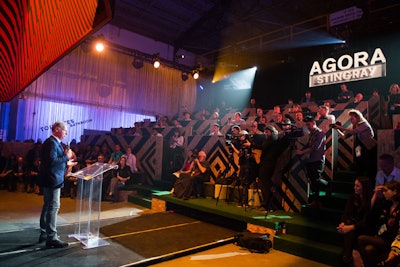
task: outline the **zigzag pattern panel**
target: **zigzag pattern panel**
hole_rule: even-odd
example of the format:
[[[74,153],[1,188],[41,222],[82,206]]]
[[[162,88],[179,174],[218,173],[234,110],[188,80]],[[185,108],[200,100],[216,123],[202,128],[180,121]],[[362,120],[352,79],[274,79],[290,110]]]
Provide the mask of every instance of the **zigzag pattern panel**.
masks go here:
[[[1,0],[0,5],[0,37],[0,101],[5,102],[10,100],[30,83],[68,50],[91,31],[99,0],[84,0],[86,1],[74,0],[65,1],[59,0],[27,0],[23,1],[7,0]]]
[[[162,172],[163,142],[163,137],[140,137],[126,136],[104,135],[90,135],[82,137],[82,143],[86,145],[97,145],[101,146],[106,145],[112,152],[116,144],[119,144],[124,152],[127,147],[131,147],[133,152],[137,158],[137,163],[139,170],[145,173],[149,179],[153,180],[161,180]]]
[[[170,126],[159,128],[146,126],[136,130],[136,131],[140,136],[147,137],[151,136],[153,128],[156,128],[159,133],[166,139],[168,140],[174,133],[174,129],[175,131],[176,127]],[[131,128],[112,128],[111,131],[112,135],[133,136],[133,134],[131,134]],[[187,136],[192,135],[192,127],[184,126],[186,127],[180,127],[180,132],[183,136]],[[118,133],[118,131],[121,131],[121,134]]]
[[[374,129],[383,128],[383,126],[381,118],[384,113],[383,105],[381,105],[380,97],[371,97],[368,101],[368,119],[371,125]]]
[[[288,211],[299,211],[302,204],[306,203],[307,199],[307,180],[299,158],[289,153],[290,149],[283,153],[278,160],[273,178],[274,188],[274,195],[273,206],[276,208],[282,208]],[[225,143],[225,139],[221,137],[209,136],[189,136],[187,146],[188,149],[196,149],[205,151],[207,155],[207,159],[210,163],[212,172],[211,177],[215,180],[218,174],[228,168],[229,169],[228,176],[235,172],[239,172],[238,162],[236,157],[232,159],[236,164],[232,164],[228,148]],[[288,157],[292,157],[290,161]]]

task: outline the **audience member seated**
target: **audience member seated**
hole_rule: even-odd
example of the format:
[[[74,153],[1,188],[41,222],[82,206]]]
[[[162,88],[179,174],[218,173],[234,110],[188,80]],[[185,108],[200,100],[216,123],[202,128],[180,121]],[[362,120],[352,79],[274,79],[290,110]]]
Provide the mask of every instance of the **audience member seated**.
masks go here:
[[[216,111],[212,113],[210,117],[210,120],[215,120],[219,121],[220,117],[218,112]]]
[[[219,125],[220,124],[213,124],[211,130],[210,135],[213,136],[222,136],[224,135],[220,132]]]
[[[182,126],[178,119],[176,118],[175,117],[172,121],[172,126],[176,128],[181,128]]]
[[[243,124],[245,124],[245,120],[243,119],[242,118],[242,114],[240,112],[236,112],[234,115],[233,119],[231,123],[234,125],[239,125],[239,126]]]
[[[200,120],[205,120],[209,118],[210,114],[208,111],[209,110],[203,109],[201,110],[200,111],[196,113],[195,118],[195,119]]]
[[[122,155],[119,162],[117,171],[116,176],[111,179],[110,186],[108,192],[108,199],[114,202],[118,202],[119,200],[119,190],[120,190],[124,187],[126,182],[130,180],[131,174],[130,167],[126,165],[126,158]]]
[[[388,98],[387,113],[393,125],[392,115],[395,114],[400,114],[400,88],[398,84],[392,84],[390,87]]]
[[[255,121],[257,122],[261,121],[260,120],[264,115],[263,109],[261,108],[257,108],[256,111],[256,116]]]
[[[101,154],[104,158],[105,161],[103,162],[108,162],[110,158],[111,153],[110,152],[107,145],[105,144],[104,143],[101,147],[101,150],[99,155]],[[75,151],[74,149],[71,150]],[[98,157],[97,160],[98,162]],[[76,152],[75,153],[76,155]]]
[[[344,103],[342,102],[347,102],[351,101],[354,97],[354,95],[352,91],[348,89],[346,84],[341,84],[340,87],[341,91],[337,97],[338,101],[339,102]]]
[[[295,120],[296,124],[298,122],[303,122],[304,116],[303,117],[303,112],[299,111],[295,113]]]
[[[27,174],[25,184],[25,189],[27,193],[31,193],[35,192],[35,187],[37,183],[38,179],[40,164],[41,162],[39,157],[36,157],[33,161],[33,163],[28,166]]]
[[[359,93],[357,93],[354,98],[354,99],[353,103],[357,104],[361,102],[363,99],[363,94]]]
[[[189,112],[185,111],[184,113],[183,111],[183,116],[182,121],[187,122],[191,121],[192,120],[191,118],[191,114]]]
[[[375,180],[375,185],[376,187],[384,184],[391,181],[396,181],[400,183],[400,169],[395,166],[394,158],[392,155],[386,154],[382,154],[381,156],[380,154],[378,161],[378,165],[380,170],[377,172]]]
[[[123,127],[119,127],[117,130],[116,134],[119,135],[124,135],[124,128]]]
[[[27,170],[26,165],[22,156],[18,156],[17,159],[16,165],[14,165],[13,172],[13,178],[11,182],[11,190],[14,191],[17,189],[17,183],[24,183],[22,184],[26,185],[26,180]],[[25,187],[25,193],[27,189],[27,187]]]
[[[12,165],[10,157],[8,158],[7,158],[2,155],[1,154],[2,151],[0,149],[0,186],[1,186],[5,189],[9,189],[7,190],[11,191],[11,183],[13,179],[13,165]],[[1,145],[1,141],[0,143]]]
[[[338,233],[342,234],[344,238],[342,256],[342,261],[344,266],[353,266],[352,251],[356,248],[358,236],[368,234],[369,230],[367,226],[367,218],[370,211],[372,192],[371,184],[368,177],[358,177],[354,183],[354,193],[347,201],[343,215],[337,228]]]
[[[96,162],[97,160],[97,158],[100,153],[100,146],[98,145],[94,145],[91,152],[85,159],[86,166],[88,166]]]
[[[301,98],[300,104],[301,103],[310,103],[315,102],[314,98],[311,97],[311,93],[310,91],[306,91],[305,94],[305,96]]]
[[[184,159],[183,153],[184,149],[183,148],[184,142],[184,138],[182,134],[181,133],[179,128],[175,128],[174,131],[174,135],[170,137],[169,144],[169,149],[167,157],[169,161],[172,172],[174,172],[180,169],[183,163]]]
[[[270,120],[270,122],[281,123],[282,123],[284,119],[283,114],[279,113],[275,115],[273,119]]]
[[[162,135],[158,130],[157,128],[153,128],[151,134],[151,136],[160,137],[162,137]]]
[[[110,185],[111,179],[116,176],[116,170],[114,169],[110,170],[106,171],[108,172],[103,173],[102,192],[102,198],[103,200],[107,199],[108,195],[107,196],[108,192],[107,192]],[[97,161],[99,163],[107,163],[105,155],[101,154],[99,154]],[[73,195],[70,196],[73,197]]]
[[[154,126],[154,127],[159,128],[166,128],[168,125],[168,118],[167,116],[163,116],[159,118],[159,119]]]
[[[284,112],[286,113],[291,112],[291,111],[293,107],[294,103],[293,99],[289,98],[287,102],[287,106],[286,104]]]
[[[123,151],[122,153],[121,148],[119,144],[116,144],[115,147],[114,151],[111,153],[110,158],[108,162],[110,164],[114,164],[114,165],[118,164],[119,161],[123,154]]]
[[[174,186],[178,178],[181,178],[181,173],[182,175],[183,173],[182,178],[185,176],[187,177],[189,174],[191,170],[192,164],[194,160],[194,159],[198,157],[198,150],[196,149],[192,149],[187,152],[187,155],[180,170],[173,173],[173,182]],[[171,191],[171,194],[174,193],[174,187],[173,187]]]
[[[335,123],[335,116],[331,114],[329,114],[329,107],[328,107],[324,105],[322,106],[320,106],[316,116],[315,119],[316,120],[330,120],[330,123]]]
[[[258,122],[258,129],[263,132],[267,125],[267,120],[265,116],[263,116],[263,118],[262,116]]]
[[[263,134],[263,132],[259,129],[259,125],[258,125],[257,121],[252,121],[250,127],[249,133],[250,135],[254,135]]]
[[[173,192],[176,197],[182,198],[186,200],[190,198],[194,198],[204,196],[203,187],[204,182],[208,182],[210,178],[210,174],[211,172],[210,167],[210,163],[206,159],[206,154],[204,151],[200,151],[191,164],[190,171],[186,173],[182,172],[179,179],[175,183]]]
[[[400,184],[394,180],[376,188],[371,200],[371,216],[368,222],[372,228],[370,229],[377,229],[375,232],[369,235],[360,235],[358,238],[358,250],[362,258],[365,267],[376,267],[378,263],[387,258],[390,251],[391,243],[394,241],[399,229],[400,212],[400,208],[399,204],[400,200]],[[380,191],[384,196],[383,202],[377,199],[377,195]]]
[[[138,172],[137,166],[136,157],[132,152],[132,151],[131,147],[127,147],[126,150],[126,154],[125,154],[121,157],[124,157],[126,160],[126,164],[130,169],[131,173],[133,174]]]
[[[257,108],[257,104],[255,99],[253,98],[251,98],[247,107],[250,108]]]

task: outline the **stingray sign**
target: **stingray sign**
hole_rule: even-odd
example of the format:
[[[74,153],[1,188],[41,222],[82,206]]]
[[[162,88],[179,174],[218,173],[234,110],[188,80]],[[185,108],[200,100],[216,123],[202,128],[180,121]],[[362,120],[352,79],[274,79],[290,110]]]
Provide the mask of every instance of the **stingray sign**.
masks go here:
[[[314,87],[340,83],[362,80],[375,78],[386,77],[386,58],[381,48],[376,48],[371,56],[365,51],[356,52],[352,55],[344,54],[337,59],[333,58],[327,58],[321,63],[315,60],[309,72],[309,87]]]

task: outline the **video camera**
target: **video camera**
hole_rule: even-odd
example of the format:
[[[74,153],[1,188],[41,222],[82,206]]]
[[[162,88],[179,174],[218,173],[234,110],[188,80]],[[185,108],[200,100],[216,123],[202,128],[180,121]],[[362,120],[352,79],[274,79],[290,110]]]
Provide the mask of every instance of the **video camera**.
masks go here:
[[[233,143],[231,142],[235,142],[239,140],[239,135],[227,134],[225,136],[225,141],[226,145],[230,146]]]
[[[283,127],[283,131],[285,135],[286,135],[290,138],[298,138],[304,136],[304,132],[302,128],[298,128],[296,125],[290,124],[286,127]]]
[[[337,127],[335,126],[342,126],[342,123],[338,121],[339,122],[336,122],[332,124],[330,124],[330,127],[334,129]]]
[[[198,152],[198,150],[196,149],[194,149],[193,148],[191,157],[193,160],[198,158],[199,157]]]

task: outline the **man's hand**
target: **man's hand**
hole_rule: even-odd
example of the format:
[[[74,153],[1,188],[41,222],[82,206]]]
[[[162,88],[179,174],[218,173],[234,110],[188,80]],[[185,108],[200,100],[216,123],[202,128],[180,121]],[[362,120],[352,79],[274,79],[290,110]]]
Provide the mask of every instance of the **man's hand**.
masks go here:
[[[67,163],[68,168],[69,167],[76,166],[77,164],[78,163],[71,160],[70,159]]]
[[[69,149],[65,151],[65,153],[68,157],[70,160],[73,156],[73,153],[71,149]]]
[[[385,263],[386,263],[392,260],[398,256],[393,252],[395,251],[390,251],[390,252],[386,260],[385,259]]]

